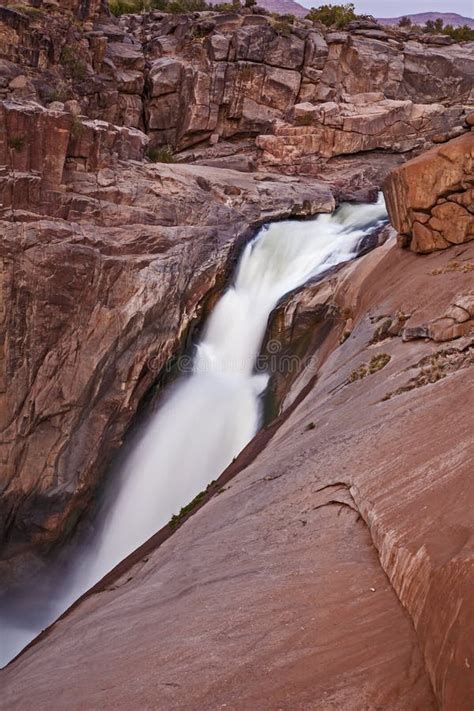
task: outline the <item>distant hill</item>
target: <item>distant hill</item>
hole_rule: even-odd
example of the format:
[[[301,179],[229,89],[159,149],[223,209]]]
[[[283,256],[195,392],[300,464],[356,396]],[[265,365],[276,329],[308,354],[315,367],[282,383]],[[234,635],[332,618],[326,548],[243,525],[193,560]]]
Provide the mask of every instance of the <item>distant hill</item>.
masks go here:
[[[257,4],[271,12],[275,12],[281,14],[291,14],[297,17],[305,17],[310,9],[303,6],[294,0],[257,0]],[[317,5],[316,1],[314,5]]]
[[[446,25],[458,26],[467,25],[474,30],[474,19],[462,16],[456,13],[427,12],[405,15],[412,20],[413,24],[424,25],[429,20],[442,19],[445,26]],[[397,25],[403,16],[387,18],[377,18],[379,23],[389,25]]]

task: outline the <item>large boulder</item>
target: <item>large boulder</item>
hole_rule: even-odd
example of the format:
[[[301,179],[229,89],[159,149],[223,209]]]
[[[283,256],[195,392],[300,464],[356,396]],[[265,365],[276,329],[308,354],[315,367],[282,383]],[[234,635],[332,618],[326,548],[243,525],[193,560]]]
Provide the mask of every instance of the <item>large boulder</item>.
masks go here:
[[[402,242],[416,252],[430,252],[474,239],[474,203],[473,196],[474,174],[474,132],[470,131],[448,142],[435,147],[392,171],[383,187],[391,222],[403,237]]]

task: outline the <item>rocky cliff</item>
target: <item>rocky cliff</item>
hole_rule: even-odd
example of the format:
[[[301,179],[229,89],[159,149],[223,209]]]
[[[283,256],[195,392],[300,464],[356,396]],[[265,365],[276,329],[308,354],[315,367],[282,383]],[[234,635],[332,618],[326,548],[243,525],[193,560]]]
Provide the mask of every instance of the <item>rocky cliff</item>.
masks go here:
[[[385,190],[392,223],[402,236],[400,241],[403,246],[409,246],[413,251],[423,253],[438,249],[444,249],[453,244],[460,244],[474,238],[474,135],[472,131],[465,135],[424,153],[416,159],[393,171],[388,177]],[[474,125],[474,112],[468,116],[468,123]]]
[[[349,710],[381,707],[395,711],[436,709],[469,711],[474,697],[470,671],[472,656],[472,490],[469,480],[473,449],[470,414],[474,405],[472,388],[467,388],[473,364],[474,296],[472,286],[474,251],[472,243],[421,256],[401,248],[392,240],[332,276],[289,297],[281,306],[279,336],[289,347],[303,317],[331,307],[331,335],[309,347],[307,363],[281,405],[281,417],[253,441],[216,486],[218,493],[167,538],[160,535],[135,554],[2,673],[6,708],[153,708],[157,698],[166,709],[221,708],[312,708]],[[428,325],[462,312],[466,330],[437,339],[428,333]]]
[[[0,8],[0,260],[2,288],[0,358],[2,580],[38,566],[38,556],[70,534],[102,484],[104,473],[143,399],[187,340],[225,281],[241,245],[266,220],[331,211],[340,199],[371,196],[383,183],[391,220],[399,235],[364,258],[281,302],[270,324],[289,354],[296,353],[305,366],[294,378],[276,383],[272,425],[261,433],[225,475],[219,494],[160,546],[150,543],[2,674],[6,708],[156,708],[211,708],[435,709],[470,711],[472,544],[470,486],[472,391],[465,387],[473,364],[472,127],[474,48],[358,21],[342,32],[251,12],[168,15],[158,12],[112,20],[103,2],[72,2],[56,7],[42,2]]]
[[[334,208],[334,197],[371,195],[392,165],[429,144],[465,132],[473,56],[472,45],[422,45],[414,35],[358,22],[346,32],[333,33],[306,21],[285,25],[285,21],[251,12],[168,15],[157,12],[112,20],[104,3],[73,2],[60,9],[42,3],[0,9],[0,136],[3,298],[5,304],[2,349],[2,397],[3,459],[1,521],[9,556],[29,549],[31,542],[49,544],[72,526],[92,496],[113,449],[118,445],[141,399],[175,351],[182,346],[188,326],[200,314],[210,290],[223,285],[228,261],[241,240],[263,221],[291,214],[307,215]]]

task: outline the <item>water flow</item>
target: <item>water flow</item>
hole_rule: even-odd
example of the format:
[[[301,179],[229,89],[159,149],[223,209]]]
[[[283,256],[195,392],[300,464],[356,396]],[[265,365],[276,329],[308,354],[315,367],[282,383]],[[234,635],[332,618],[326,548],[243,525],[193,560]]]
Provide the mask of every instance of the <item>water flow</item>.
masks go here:
[[[243,252],[233,284],[220,299],[208,320],[201,343],[197,346],[191,374],[181,378],[173,388],[159,410],[151,419],[122,466],[118,493],[105,512],[100,532],[95,541],[76,566],[73,580],[68,582],[55,606],[53,619],[126,556],[151,536],[223,471],[256,433],[260,420],[260,396],[266,386],[267,376],[254,373],[255,362],[261,347],[270,313],[282,296],[316,275],[355,256],[364,237],[386,218],[385,206],[381,198],[373,205],[343,206],[333,215],[322,215],[311,221],[284,221],[265,226]]]

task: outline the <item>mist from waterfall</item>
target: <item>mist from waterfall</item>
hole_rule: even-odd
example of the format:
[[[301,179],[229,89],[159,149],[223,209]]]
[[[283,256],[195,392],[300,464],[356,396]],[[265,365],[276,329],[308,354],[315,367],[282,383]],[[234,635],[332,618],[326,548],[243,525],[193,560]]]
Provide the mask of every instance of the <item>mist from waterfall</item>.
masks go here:
[[[217,303],[205,326],[201,341],[196,348],[190,373],[184,373],[162,398],[159,409],[148,420],[120,466],[116,488],[100,515],[100,526],[93,539],[74,564],[74,572],[55,592],[55,598],[33,623],[19,619],[11,606],[8,619],[0,608],[0,665],[6,663],[31,639],[117,564],[164,525],[225,469],[257,432],[261,419],[261,398],[269,376],[255,372],[255,363],[264,338],[269,315],[283,295],[317,275],[356,256],[363,238],[386,219],[385,206],[381,195],[377,203],[366,205],[342,205],[333,215],[322,215],[307,221],[287,220],[266,225],[244,249],[232,284]]]

